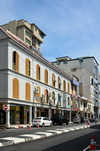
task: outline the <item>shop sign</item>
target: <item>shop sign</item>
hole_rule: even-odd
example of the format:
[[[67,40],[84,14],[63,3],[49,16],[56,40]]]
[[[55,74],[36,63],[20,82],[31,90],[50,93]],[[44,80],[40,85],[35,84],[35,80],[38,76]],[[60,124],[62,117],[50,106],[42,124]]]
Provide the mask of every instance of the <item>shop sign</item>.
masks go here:
[[[72,80],[72,84],[73,84],[78,87],[79,87],[79,82],[75,80]]]
[[[9,109],[8,105],[3,105],[3,110],[8,110]]]

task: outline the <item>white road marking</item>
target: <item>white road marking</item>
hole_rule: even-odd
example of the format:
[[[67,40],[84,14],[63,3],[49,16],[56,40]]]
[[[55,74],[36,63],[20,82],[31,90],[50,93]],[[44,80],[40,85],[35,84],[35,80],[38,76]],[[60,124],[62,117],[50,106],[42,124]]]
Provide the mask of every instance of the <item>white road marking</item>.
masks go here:
[[[1,139],[8,140],[12,140],[14,143],[15,144],[23,142],[25,142],[25,139],[16,137],[6,137]]]

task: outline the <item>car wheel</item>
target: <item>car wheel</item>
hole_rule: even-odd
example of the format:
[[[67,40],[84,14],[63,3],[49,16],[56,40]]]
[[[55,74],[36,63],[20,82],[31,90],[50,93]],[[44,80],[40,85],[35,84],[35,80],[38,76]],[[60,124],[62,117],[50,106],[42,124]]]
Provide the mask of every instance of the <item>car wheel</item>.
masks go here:
[[[62,125],[62,121],[58,124],[61,125]]]
[[[43,127],[46,125],[43,123],[42,126]]]
[[[68,122],[66,122],[66,125],[68,125]]]

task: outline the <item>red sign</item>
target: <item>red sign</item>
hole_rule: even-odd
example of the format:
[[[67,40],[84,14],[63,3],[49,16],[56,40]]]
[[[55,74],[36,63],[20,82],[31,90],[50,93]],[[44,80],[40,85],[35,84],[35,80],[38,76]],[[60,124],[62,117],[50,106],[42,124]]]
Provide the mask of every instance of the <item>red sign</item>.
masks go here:
[[[3,105],[3,110],[8,110],[8,105]]]

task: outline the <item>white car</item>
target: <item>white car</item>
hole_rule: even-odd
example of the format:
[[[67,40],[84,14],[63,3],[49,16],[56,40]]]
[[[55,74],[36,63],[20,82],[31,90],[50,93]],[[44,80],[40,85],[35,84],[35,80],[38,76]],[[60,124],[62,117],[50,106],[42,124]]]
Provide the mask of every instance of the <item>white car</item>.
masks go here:
[[[45,117],[38,117],[34,119],[33,120],[33,126],[44,126],[42,127],[47,126],[52,126],[53,123],[52,122],[49,118]]]

